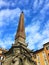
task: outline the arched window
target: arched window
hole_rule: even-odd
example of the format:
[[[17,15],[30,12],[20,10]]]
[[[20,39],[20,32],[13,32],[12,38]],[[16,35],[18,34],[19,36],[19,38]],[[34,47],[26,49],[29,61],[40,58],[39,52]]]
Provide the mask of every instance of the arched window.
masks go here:
[[[3,56],[0,56],[0,65],[2,65]]]
[[[49,46],[47,46],[46,49],[49,50]]]
[[[23,65],[23,62],[21,58],[20,59],[20,65]]]
[[[1,59],[1,55],[0,58],[0,65],[2,65]]]

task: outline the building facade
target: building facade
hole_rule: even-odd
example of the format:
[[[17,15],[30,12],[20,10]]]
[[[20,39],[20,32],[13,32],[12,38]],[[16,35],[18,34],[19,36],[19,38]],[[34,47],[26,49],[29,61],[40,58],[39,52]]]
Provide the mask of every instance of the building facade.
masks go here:
[[[42,47],[41,49],[34,52],[34,57],[32,58],[36,61],[37,65],[49,65],[49,42],[48,42],[43,45],[43,49]]]
[[[7,51],[7,50],[0,48],[0,65],[2,65],[2,61],[4,57],[5,59],[4,53],[8,52]]]

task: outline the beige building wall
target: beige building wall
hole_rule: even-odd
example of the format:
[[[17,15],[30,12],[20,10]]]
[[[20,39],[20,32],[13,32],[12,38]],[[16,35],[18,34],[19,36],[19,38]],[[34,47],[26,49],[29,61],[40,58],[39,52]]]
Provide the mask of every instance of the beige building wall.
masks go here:
[[[43,45],[43,48],[34,52],[35,57],[32,57],[32,59],[34,59],[36,61],[37,65],[49,65],[49,43],[47,43]]]
[[[0,65],[1,65],[2,59],[5,57],[3,53],[7,52],[7,50],[0,48]]]

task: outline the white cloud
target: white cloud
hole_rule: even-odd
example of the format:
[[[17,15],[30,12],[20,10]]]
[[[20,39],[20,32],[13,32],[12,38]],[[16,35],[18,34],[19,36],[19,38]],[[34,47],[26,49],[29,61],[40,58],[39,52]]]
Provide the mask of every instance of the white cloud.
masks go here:
[[[0,12],[0,17],[7,17],[12,16],[10,17],[17,15],[15,16],[19,16],[21,11],[20,8],[17,8],[12,10],[8,9],[2,10]]]
[[[34,9],[36,9],[38,5],[38,0],[35,0],[34,3]]]
[[[4,25],[5,27],[6,29],[6,25],[12,26],[11,25],[13,22],[13,25],[14,27],[16,23],[17,24],[18,21],[17,21],[16,22],[14,18],[16,17],[16,19],[17,20],[18,17],[20,16],[21,10],[20,8],[17,8],[12,10],[8,9],[2,10],[0,12],[0,46],[4,48],[6,48],[12,44],[13,40],[12,39],[14,38],[11,38],[15,35],[10,34],[13,36],[9,36],[8,37],[7,32],[5,32]],[[3,32],[6,33],[6,35],[4,35],[4,39],[2,39],[3,35]],[[11,20],[13,21],[12,23]],[[10,23],[11,23],[11,24],[10,24]]]
[[[47,43],[48,41],[49,43],[49,38],[45,38],[44,40],[43,38],[37,46],[38,50],[39,49],[43,48],[43,44]]]
[[[0,6],[5,4],[6,3],[2,0],[0,0]]]
[[[40,42],[38,39],[39,43],[37,46],[39,50],[41,48],[44,46],[42,45],[48,42],[49,42],[49,20],[45,23],[44,30],[43,29],[41,37]]]
[[[30,17],[30,10],[28,9],[29,10],[24,9],[23,11],[25,15],[25,16]]]
[[[42,15],[49,14],[49,0],[35,0],[32,7],[33,11],[33,13],[37,13],[35,12],[39,13],[38,12],[42,14]]]
[[[31,30],[32,32],[30,33],[33,33],[39,30],[40,26],[39,28],[40,24],[38,20],[36,23],[32,22],[31,24],[26,27],[26,32],[29,32],[29,34]]]
[[[14,17],[18,18],[20,14],[21,11],[20,8],[17,8],[12,10],[8,9],[2,10],[0,12],[0,27],[2,27],[4,25],[8,25],[11,19],[12,21],[14,18]],[[16,22],[14,21],[13,21],[14,23]],[[5,20],[5,21],[4,22],[4,20]]]
[[[44,43],[49,41],[49,21],[47,21],[47,23],[45,24],[45,26],[43,26],[44,27],[44,30],[40,30],[40,24],[41,24],[41,22],[43,22],[44,19],[45,19],[46,16],[46,14],[49,14],[49,3],[48,0],[45,1],[44,0],[41,0],[39,1],[39,0],[35,0],[33,4],[33,13],[38,11],[37,10],[39,10],[40,9],[40,12],[39,11],[40,15],[38,15],[35,18],[33,18],[32,23],[30,24],[26,27],[26,34],[27,34],[27,37],[26,40],[28,43],[29,46],[28,46],[30,49],[35,49],[35,47],[41,48]],[[17,8],[12,10],[12,9],[11,10],[7,8],[7,9],[4,9],[0,11],[0,28],[6,25],[9,25],[11,21],[10,20],[12,20],[13,22],[12,23],[14,22],[15,25],[15,20],[13,21],[14,17],[18,18],[18,19],[20,19],[18,18],[20,14],[21,10],[20,8]],[[10,37],[7,36],[8,38],[4,38],[4,40],[0,39],[0,46],[4,47],[4,48],[7,48],[8,45],[11,45],[12,43],[14,41],[12,40],[12,36]],[[15,0],[15,3],[12,3],[11,4],[9,2],[5,2],[6,1],[0,0],[0,9],[2,6],[6,6],[9,7],[9,5],[15,6],[16,0]],[[31,14],[29,7],[28,9],[25,9],[23,10],[25,14],[25,16],[27,16],[30,17],[30,14]],[[23,1],[22,0],[17,3],[20,4],[24,6],[24,5],[27,5],[29,1],[29,0]],[[2,32],[4,31],[0,30],[0,35],[2,35]],[[43,7],[40,9],[40,7]],[[37,46],[35,46],[36,44]],[[44,5],[44,6],[41,6]],[[35,21],[37,21],[35,22]],[[16,23],[17,24],[17,22]],[[40,33],[40,32],[42,32]],[[15,33],[14,34],[15,35]],[[43,3],[44,3],[44,4]],[[28,21],[27,21],[28,22]],[[42,26],[42,25],[41,25]],[[0,36],[1,37],[1,36]]]
[[[26,27],[26,32],[27,36],[26,40],[28,43],[28,47],[31,49],[35,49],[37,47],[39,49],[43,47],[43,43],[44,44],[47,42],[49,42],[49,20],[45,25],[43,30],[44,31],[40,30],[40,21],[38,21],[34,24],[35,23],[32,23]],[[40,34],[40,32],[41,32],[41,33]]]
[[[33,4],[33,8],[32,6],[33,10],[33,12],[35,13],[41,8],[39,7],[44,7],[42,6],[45,1],[43,0],[35,0]],[[44,3],[44,5],[45,5],[45,4]]]
[[[0,21],[0,26],[1,28],[4,24],[4,23]]]
[[[29,2],[29,0],[24,0],[26,1],[22,0],[17,1],[19,0],[14,0],[14,2],[11,0],[12,1],[0,0],[0,8],[4,7],[9,8],[10,6],[15,7],[15,5],[18,5],[16,4],[21,5],[27,5]]]
[[[9,3],[5,2],[4,0],[0,0],[0,8],[3,6],[7,6],[8,5],[9,7]]]
[[[27,33],[26,37],[27,35],[26,41],[30,44],[28,44],[30,49],[32,48],[30,46],[34,46],[34,44],[41,38],[39,33],[38,32],[38,31],[40,27],[40,23],[38,22],[34,23],[32,23],[26,27],[26,35]],[[35,47],[33,47],[33,48],[34,48]]]
[[[7,38],[2,39],[4,40],[0,39],[0,47],[4,48],[5,49],[9,48],[13,43],[12,37],[5,37]]]
[[[49,14],[49,2],[46,1],[45,5],[44,6],[40,11],[41,14],[45,16],[45,14]]]
[[[42,34],[46,37],[48,37],[49,39],[49,21],[48,19],[47,23],[46,23]]]
[[[15,2],[11,1],[10,3],[10,1],[0,0],[0,8],[4,7],[9,8],[10,6],[14,7],[16,2],[17,5],[17,0],[13,1]]]
[[[29,2],[29,0],[21,0],[18,2],[20,5],[24,5],[23,6],[28,4]]]

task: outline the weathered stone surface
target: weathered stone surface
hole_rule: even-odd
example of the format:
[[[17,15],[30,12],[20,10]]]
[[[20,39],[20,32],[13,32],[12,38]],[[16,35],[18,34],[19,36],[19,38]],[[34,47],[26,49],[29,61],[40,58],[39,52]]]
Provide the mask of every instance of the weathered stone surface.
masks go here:
[[[25,42],[25,34],[24,21],[24,14],[22,12],[20,16],[20,21],[18,27],[17,33],[15,38],[15,42],[12,46],[10,50],[9,48],[9,51],[4,54],[5,56],[5,58],[3,60],[2,65],[36,65],[34,61],[32,59],[31,53],[30,52],[32,51],[27,48],[27,44]]]

